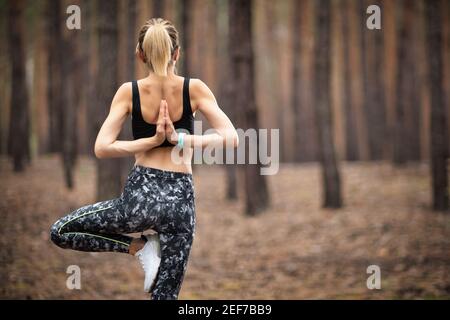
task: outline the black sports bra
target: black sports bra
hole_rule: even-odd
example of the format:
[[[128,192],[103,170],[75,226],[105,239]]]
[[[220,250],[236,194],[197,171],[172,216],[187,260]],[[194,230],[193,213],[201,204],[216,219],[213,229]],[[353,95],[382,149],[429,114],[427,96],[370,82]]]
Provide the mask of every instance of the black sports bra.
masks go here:
[[[132,80],[132,129],[134,140],[141,138],[154,136],[156,132],[156,124],[147,123],[143,118],[141,110],[141,107],[139,91],[137,80]],[[189,91],[189,80],[191,79],[185,76],[183,86],[183,109],[181,119],[173,122],[175,129],[186,129],[191,135],[193,132],[193,124],[194,118],[191,107]],[[157,147],[173,146],[175,145],[171,143],[167,139],[162,143]]]

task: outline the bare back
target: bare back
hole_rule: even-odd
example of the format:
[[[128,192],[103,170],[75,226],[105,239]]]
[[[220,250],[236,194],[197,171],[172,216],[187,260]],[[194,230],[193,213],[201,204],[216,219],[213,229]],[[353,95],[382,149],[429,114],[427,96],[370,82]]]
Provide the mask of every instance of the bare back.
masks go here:
[[[145,122],[152,124],[156,123],[158,116],[161,100],[165,99],[168,105],[169,115],[173,122],[177,121],[181,118],[183,110],[183,84],[184,78],[176,75],[174,75],[162,81],[146,78],[138,81],[141,109],[142,116]],[[165,170],[192,173],[192,169],[190,161],[184,161],[180,164],[173,161],[171,156],[173,147],[160,147],[141,152],[135,154],[135,164]],[[192,159],[192,149],[184,149],[184,159]],[[129,114],[132,114],[132,105],[130,104]]]

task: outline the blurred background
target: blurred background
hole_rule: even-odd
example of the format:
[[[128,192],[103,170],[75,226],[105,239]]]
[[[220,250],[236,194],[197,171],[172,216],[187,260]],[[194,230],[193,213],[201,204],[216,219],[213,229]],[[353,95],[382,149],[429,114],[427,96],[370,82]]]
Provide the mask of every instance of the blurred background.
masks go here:
[[[180,299],[450,299],[450,230],[448,168],[450,93],[450,2],[445,0],[139,0],[135,1],[99,0],[0,0],[0,299],[147,299],[142,291],[143,272],[133,257],[112,253],[86,253],[59,249],[49,241],[49,227],[60,217],[84,205],[119,196],[134,158],[96,159],[93,152],[96,136],[109,110],[112,97],[122,83],[147,76],[145,66],[134,57],[138,30],[150,17],[162,17],[174,23],[180,34],[181,56],[176,73],[205,81],[237,128],[280,129],[280,170],[276,175],[260,176],[260,165],[194,165],[197,224],[196,235]],[[78,265],[81,269],[81,291],[66,288],[67,266]],[[367,288],[368,266],[377,265],[381,272],[381,289]],[[369,29],[366,23],[373,13],[365,12],[371,4],[380,7],[380,29]],[[122,129],[119,139],[131,139],[131,118]],[[81,29],[68,29],[67,24],[75,24],[78,11]]]

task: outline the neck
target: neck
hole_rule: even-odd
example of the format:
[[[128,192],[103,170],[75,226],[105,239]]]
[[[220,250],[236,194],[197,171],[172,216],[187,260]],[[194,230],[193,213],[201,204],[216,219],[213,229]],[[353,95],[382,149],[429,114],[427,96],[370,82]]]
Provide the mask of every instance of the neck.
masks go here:
[[[149,71],[147,78],[161,80],[163,80],[175,77],[176,75],[174,71],[174,66],[172,65],[167,68],[167,75],[166,77],[158,75],[156,75],[153,71]]]

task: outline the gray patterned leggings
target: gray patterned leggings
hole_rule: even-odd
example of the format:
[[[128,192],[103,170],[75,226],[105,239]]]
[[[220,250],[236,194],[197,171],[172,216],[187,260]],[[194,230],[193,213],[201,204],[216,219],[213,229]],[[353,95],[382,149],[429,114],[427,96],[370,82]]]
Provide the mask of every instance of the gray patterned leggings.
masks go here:
[[[51,240],[59,247],[82,251],[99,252],[110,251],[128,253],[128,249],[133,238],[123,234],[141,232],[153,228],[160,236],[161,262],[152,295],[152,300],[169,299],[177,299],[184,276],[190,251],[195,233],[195,215],[194,192],[192,174],[161,170],[135,164],[129,174],[122,193],[118,198],[99,202],[81,207],[58,220],[51,228]]]

